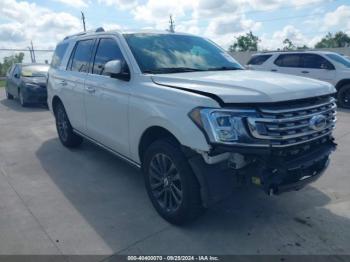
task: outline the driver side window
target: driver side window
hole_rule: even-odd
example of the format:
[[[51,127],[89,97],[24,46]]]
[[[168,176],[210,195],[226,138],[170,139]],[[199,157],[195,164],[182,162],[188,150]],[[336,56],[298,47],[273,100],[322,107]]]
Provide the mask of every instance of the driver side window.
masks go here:
[[[123,62],[125,61],[122,54],[120,49],[117,43],[114,39],[106,38],[101,38],[99,42],[96,53],[93,66],[93,74],[103,75],[104,73],[104,67],[106,63],[112,60],[119,60]]]

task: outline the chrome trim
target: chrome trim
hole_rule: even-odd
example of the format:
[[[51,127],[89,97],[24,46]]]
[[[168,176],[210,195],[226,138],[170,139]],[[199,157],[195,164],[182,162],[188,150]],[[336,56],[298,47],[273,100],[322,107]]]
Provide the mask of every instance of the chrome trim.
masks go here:
[[[322,138],[328,135],[331,135],[333,130],[335,129],[333,128],[331,128],[333,129],[328,132],[319,136],[303,141],[298,142],[294,143],[287,144],[283,145],[272,145],[272,147],[277,147],[279,148],[293,146],[298,145],[309,142]]]
[[[292,112],[296,112],[300,111],[309,110],[311,109],[320,107],[328,105],[336,102],[336,99],[332,97],[328,102],[316,105],[306,107],[302,107],[293,109],[277,110],[272,110],[268,109],[260,108],[261,112],[266,113],[276,114]]]
[[[327,103],[322,103],[305,107],[294,107],[286,109],[275,109],[277,110],[262,108],[257,108],[261,115],[257,117],[247,117],[248,127],[252,136],[257,139],[264,141],[274,147],[285,147],[309,142],[331,134],[337,120],[336,115],[336,106],[334,98],[329,98]],[[321,130],[313,130],[310,126],[310,119],[315,116],[318,116],[323,115],[326,119],[326,126]]]
[[[334,103],[333,106],[330,108],[326,110],[317,112],[318,113],[309,114],[297,117],[287,117],[282,119],[264,118],[263,117],[259,118],[248,118],[248,121],[251,122],[255,122],[274,123],[283,123],[297,121],[301,120],[305,120],[319,114],[324,114],[337,108],[337,107]],[[332,115],[334,116],[337,114],[334,111]],[[297,112],[296,110],[295,112]]]
[[[121,154],[106,146],[90,137],[86,135],[75,129],[73,129],[74,132],[79,135],[83,137],[93,143],[118,157],[119,158],[125,161],[139,169],[141,168],[141,165],[138,163]]]

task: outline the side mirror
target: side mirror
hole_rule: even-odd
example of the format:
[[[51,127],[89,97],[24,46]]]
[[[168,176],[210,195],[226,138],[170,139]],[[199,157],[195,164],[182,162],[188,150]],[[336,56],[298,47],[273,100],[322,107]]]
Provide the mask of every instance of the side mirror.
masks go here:
[[[122,70],[122,62],[119,60],[112,60],[108,62],[107,62],[104,67],[104,74],[112,76],[112,77],[117,75],[121,74]]]
[[[19,77],[20,79],[19,74],[16,73],[14,76],[14,77],[18,79]]]
[[[119,79],[125,81],[129,81],[130,79],[130,74],[129,69],[126,63],[120,60],[111,60],[104,65],[104,75],[108,75],[112,77],[113,78]]]
[[[322,63],[324,64],[321,64],[320,68],[321,66],[321,69],[330,70],[334,70],[334,67],[330,65],[326,64]]]

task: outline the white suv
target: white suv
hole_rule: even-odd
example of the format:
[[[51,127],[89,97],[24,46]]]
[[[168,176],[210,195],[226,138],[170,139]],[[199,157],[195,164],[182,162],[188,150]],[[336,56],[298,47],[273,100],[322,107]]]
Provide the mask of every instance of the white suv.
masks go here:
[[[148,194],[155,208],[161,216],[172,223],[181,224],[196,218],[205,208],[230,194],[235,186],[250,185],[259,187],[269,194],[278,194],[286,191],[299,189],[318,178],[328,165],[330,152],[335,148],[332,135],[336,120],[335,90],[331,84],[315,80],[279,74],[244,70],[231,56],[210,41],[200,37],[186,34],[163,32],[107,32],[99,30],[70,36],[58,44],[52,61],[48,82],[48,104],[55,117],[59,138],[64,146],[75,147],[81,144],[84,138],[93,142],[132,164],[142,169]]]
[[[254,54],[247,64],[248,69],[276,72],[307,77],[329,82],[335,86],[337,90],[337,97],[338,103],[341,107],[350,108],[350,60],[346,57],[333,52],[317,51],[295,51],[291,52],[269,52]]]

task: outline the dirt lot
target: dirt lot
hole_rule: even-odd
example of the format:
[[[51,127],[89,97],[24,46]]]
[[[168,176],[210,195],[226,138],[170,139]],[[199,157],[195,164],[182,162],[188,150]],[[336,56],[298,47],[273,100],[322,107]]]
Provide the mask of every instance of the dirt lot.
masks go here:
[[[341,110],[338,115],[339,120],[336,132],[338,150],[333,154],[330,168],[320,180],[299,192],[288,193],[278,197],[269,197],[257,190],[239,190],[228,200],[212,208],[194,224],[182,228],[169,225],[156,214],[147,197],[140,172],[90,143],[84,142],[81,148],[73,150],[65,149],[58,141],[52,115],[44,108],[21,108],[17,101],[7,101],[4,96],[4,88],[0,91],[0,254],[100,254],[108,256],[114,254],[298,254],[350,254],[350,111]]]

